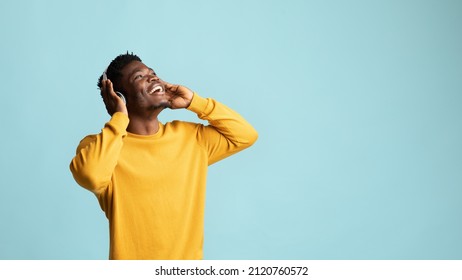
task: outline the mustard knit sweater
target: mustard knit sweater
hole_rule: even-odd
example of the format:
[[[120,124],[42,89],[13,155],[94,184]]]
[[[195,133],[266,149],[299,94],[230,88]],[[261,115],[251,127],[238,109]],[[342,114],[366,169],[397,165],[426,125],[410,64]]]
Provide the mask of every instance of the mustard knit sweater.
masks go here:
[[[95,194],[109,221],[110,233],[110,259],[202,259],[205,195],[207,169],[209,165],[252,145],[258,136],[254,128],[238,114],[224,105],[212,99],[205,99],[194,93],[194,97],[188,109],[210,124],[206,126],[201,124],[177,121],[160,124],[157,134],[146,136],[132,134],[126,131],[129,121],[128,116],[122,113],[115,113],[99,134],[86,136],[78,146],[76,155],[69,166],[77,183]]]

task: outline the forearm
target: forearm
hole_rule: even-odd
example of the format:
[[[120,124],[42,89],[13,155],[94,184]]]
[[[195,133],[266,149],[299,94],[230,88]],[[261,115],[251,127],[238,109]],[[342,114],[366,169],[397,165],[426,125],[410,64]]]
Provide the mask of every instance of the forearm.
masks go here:
[[[127,134],[126,129],[128,122],[128,117],[121,113],[115,113],[109,122],[106,123],[100,134],[94,136],[90,138],[85,138],[80,144],[77,150],[76,156],[71,160],[70,168],[73,175],[78,184],[87,189],[95,193],[99,193],[110,185],[112,175],[118,160],[123,143],[123,139]]]
[[[252,145],[258,139],[258,134],[254,127],[249,123],[239,114],[223,104],[210,98],[203,98],[195,93],[192,101],[188,109],[196,113],[198,117],[209,122],[211,128],[217,132],[222,136],[217,139],[213,139],[215,135],[207,134],[215,143],[210,143],[217,152],[223,154],[222,156],[218,156],[218,160],[229,155],[246,148]]]

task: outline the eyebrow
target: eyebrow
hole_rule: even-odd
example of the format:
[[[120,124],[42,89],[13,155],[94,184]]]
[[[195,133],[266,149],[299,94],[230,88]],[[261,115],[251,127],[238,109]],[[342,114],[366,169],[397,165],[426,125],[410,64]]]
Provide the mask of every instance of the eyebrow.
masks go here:
[[[146,68],[142,67],[144,68],[135,68],[129,75],[129,79],[131,79],[135,73],[136,74],[137,72],[141,72]],[[147,68],[149,71],[155,73],[153,74],[157,74],[155,72],[152,68],[148,67]]]

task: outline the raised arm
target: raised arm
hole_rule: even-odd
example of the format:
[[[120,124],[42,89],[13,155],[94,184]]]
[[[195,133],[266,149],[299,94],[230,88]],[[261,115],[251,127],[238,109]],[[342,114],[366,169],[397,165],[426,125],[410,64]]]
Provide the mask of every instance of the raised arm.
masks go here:
[[[78,184],[96,194],[98,194],[105,190],[110,184],[112,175],[118,160],[123,143],[123,139],[127,134],[126,129],[128,122],[128,116],[117,111],[112,117],[110,121],[106,123],[100,134],[89,136],[83,139],[77,148],[76,155],[72,160],[70,165],[70,169],[75,179]]]
[[[126,130],[129,122],[126,106],[120,97],[115,94],[112,84],[109,80],[104,80],[101,89],[104,102],[112,117],[108,123],[106,123],[100,134],[86,137],[80,143],[76,152],[76,156],[71,160],[70,169],[75,179],[78,184],[96,194],[102,193],[110,184],[113,172],[118,160],[123,143],[123,139],[127,134]]]
[[[209,122],[209,126],[202,126],[198,134],[198,140],[206,145],[209,155],[209,164],[212,164],[220,160],[251,146],[258,139],[258,133],[245,119],[236,112],[221,103],[210,98],[203,98],[195,93],[192,104],[187,108],[196,113],[198,117]]]
[[[172,109],[182,108],[186,108],[196,113],[198,117],[209,122],[209,126],[201,126],[198,132],[197,138],[199,142],[205,146],[208,152],[209,160],[209,164],[213,163],[242,150],[252,145],[258,139],[258,134],[254,128],[241,116],[236,112],[221,103],[210,98],[204,98],[195,93],[183,86],[166,84],[167,93],[172,95],[170,101]]]

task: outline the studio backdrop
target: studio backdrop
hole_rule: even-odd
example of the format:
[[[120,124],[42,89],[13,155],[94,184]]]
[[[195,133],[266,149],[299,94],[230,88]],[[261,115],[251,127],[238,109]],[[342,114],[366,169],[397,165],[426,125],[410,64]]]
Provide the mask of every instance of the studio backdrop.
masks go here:
[[[0,195],[0,259],[107,259],[109,243],[108,222],[94,195],[76,184],[68,167],[79,142],[85,135],[98,133],[109,119],[96,85],[98,78],[114,57],[128,51],[136,54],[164,80],[189,87],[204,97],[211,97],[238,111],[257,129],[260,137],[254,146],[226,160],[210,166],[207,184],[204,249],[205,259],[462,259],[462,2],[446,0],[365,1],[262,1],[147,1],[135,0],[95,1],[21,0],[0,2],[0,78],[1,82]],[[186,110],[168,110],[161,114],[161,122],[175,120],[199,121],[197,116]]]

